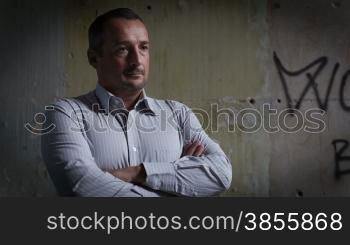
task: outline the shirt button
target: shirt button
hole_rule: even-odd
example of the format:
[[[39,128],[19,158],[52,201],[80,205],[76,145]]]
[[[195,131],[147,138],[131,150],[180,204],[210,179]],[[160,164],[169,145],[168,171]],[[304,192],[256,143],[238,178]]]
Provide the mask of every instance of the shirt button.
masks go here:
[[[133,151],[136,152],[137,150],[137,148],[133,146]]]

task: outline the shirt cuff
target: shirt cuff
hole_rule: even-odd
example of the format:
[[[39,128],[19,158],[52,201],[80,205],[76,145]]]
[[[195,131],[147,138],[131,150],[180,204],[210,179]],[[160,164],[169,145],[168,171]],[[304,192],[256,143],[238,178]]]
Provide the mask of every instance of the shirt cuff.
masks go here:
[[[176,188],[176,174],[175,167],[172,163],[160,162],[144,162],[143,164],[146,174],[146,179],[145,184],[149,187],[156,190],[160,190],[168,192],[175,192]]]

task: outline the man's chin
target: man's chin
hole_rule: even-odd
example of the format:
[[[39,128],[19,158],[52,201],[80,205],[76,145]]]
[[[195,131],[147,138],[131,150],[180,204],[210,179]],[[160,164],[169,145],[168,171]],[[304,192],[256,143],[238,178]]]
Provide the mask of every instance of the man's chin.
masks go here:
[[[144,88],[146,84],[146,82],[143,78],[141,79],[127,79],[123,81],[123,83],[124,87],[130,90],[140,90]]]

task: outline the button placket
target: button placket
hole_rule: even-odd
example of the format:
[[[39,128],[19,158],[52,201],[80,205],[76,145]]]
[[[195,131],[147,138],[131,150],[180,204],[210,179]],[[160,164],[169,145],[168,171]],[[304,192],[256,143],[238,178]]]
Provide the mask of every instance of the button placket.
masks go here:
[[[128,143],[128,148],[130,159],[130,166],[134,166],[138,164],[138,151],[137,140],[135,140],[137,136],[137,133],[135,125],[135,110],[133,110],[129,112],[129,114],[127,122],[127,134],[129,145]]]

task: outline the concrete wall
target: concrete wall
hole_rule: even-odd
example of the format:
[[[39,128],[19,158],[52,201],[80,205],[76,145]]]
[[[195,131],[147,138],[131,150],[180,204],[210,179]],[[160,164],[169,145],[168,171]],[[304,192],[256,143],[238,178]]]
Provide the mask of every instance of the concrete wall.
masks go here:
[[[198,115],[210,136],[219,142],[232,161],[234,171],[232,187],[224,196],[289,196],[350,195],[350,175],[341,174],[335,179],[335,151],[332,144],[333,139],[350,140],[350,86],[344,74],[350,69],[349,58],[349,30],[345,27],[350,17],[346,14],[350,9],[350,3],[343,1],[315,0],[304,3],[300,1],[268,1],[264,0],[228,1],[188,1],[184,0],[154,1],[97,1],[81,0],[58,3],[43,1],[6,1],[0,4],[5,13],[1,16],[0,26],[3,33],[0,46],[2,53],[0,78],[1,82],[0,99],[3,112],[0,117],[1,142],[0,187],[0,196],[42,196],[55,195],[40,155],[39,138],[25,130],[24,125],[27,121],[38,128],[33,119],[40,122],[38,112],[42,112],[46,104],[58,97],[79,95],[93,89],[96,82],[95,71],[88,65],[86,57],[87,39],[87,28],[96,15],[117,7],[131,7],[144,18],[151,36],[151,76],[146,94],[155,97],[179,100],[191,106]],[[327,112],[320,118],[326,122],[326,129],[321,133],[309,133],[302,130],[295,133],[278,132],[269,134],[262,128],[253,133],[242,132],[241,126],[254,126],[255,122],[248,115],[238,124],[231,119],[243,109],[255,109],[262,113],[264,103],[281,112],[290,107],[294,108],[303,90],[307,91],[298,109],[303,113],[312,108],[322,108]],[[320,98],[319,102],[313,89],[304,88],[314,81]],[[298,117],[288,115],[285,120],[288,125],[293,125]],[[350,155],[350,146],[343,152],[338,153],[338,161],[343,156]],[[282,66],[289,71],[297,71],[306,67],[300,74],[281,72]],[[344,169],[350,162],[342,161],[341,165]],[[340,141],[337,145],[338,152],[342,145]],[[320,66],[319,73],[315,78],[315,72]],[[267,122],[265,117],[257,123]],[[272,125],[278,119],[272,118]],[[326,100],[327,89],[330,94]],[[206,117],[203,110],[209,113]]]
[[[64,26],[61,19],[63,15],[63,5],[44,1],[1,1],[0,6],[3,12],[0,17],[1,38],[0,43],[1,55],[0,64],[0,99],[1,103],[0,128],[1,141],[0,154],[1,158],[0,167],[0,196],[42,196],[53,195],[54,191],[48,177],[40,152],[40,137],[29,133],[23,126],[28,122],[35,126],[33,122],[35,113],[42,112],[46,103],[65,94],[64,61]],[[41,118],[39,116],[36,121],[40,122]]]
[[[332,145],[332,141],[338,139],[350,140],[350,84],[344,76],[350,68],[350,31],[346,24],[350,19],[348,12],[350,8],[350,1],[296,1],[276,1],[270,6],[268,22],[269,23],[270,55],[265,79],[266,93],[272,98],[282,98],[282,107],[286,107],[286,91],[283,87],[272,56],[273,50],[285,67],[291,71],[296,71],[306,67],[323,56],[323,60],[299,74],[294,76],[286,76],[286,82],[291,99],[295,106],[295,100],[299,99],[306,85],[310,83],[307,73],[313,77],[318,68],[320,73],[314,78],[321,102],[316,99],[316,93],[312,88],[308,90],[300,106],[301,111],[316,107],[326,110],[324,118],[327,126],[324,132],[317,134],[313,134],[302,132],[295,134],[278,134],[271,137],[272,143],[270,169],[270,194],[275,195],[291,195],[295,194],[337,196],[350,194],[349,182],[350,175],[341,175],[339,179],[335,179],[335,152]],[[350,160],[341,163],[341,168],[349,168]],[[342,156],[350,155],[350,147],[343,152]],[[338,144],[338,151],[343,144]],[[332,75],[334,71],[334,78],[332,84]],[[330,93],[327,99],[327,89]]]

